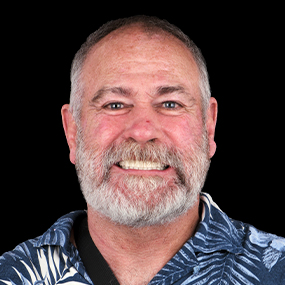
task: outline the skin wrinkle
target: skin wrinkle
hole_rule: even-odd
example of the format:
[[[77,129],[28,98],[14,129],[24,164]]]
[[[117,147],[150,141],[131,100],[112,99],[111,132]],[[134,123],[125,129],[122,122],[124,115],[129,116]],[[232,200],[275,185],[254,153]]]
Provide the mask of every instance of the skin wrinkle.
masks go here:
[[[111,87],[103,86],[105,87],[100,88],[94,95],[90,102],[94,103],[105,97],[103,96],[107,96],[108,93],[112,93],[128,97],[129,97],[135,92],[130,89],[122,87]],[[161,86],[157,87],[154,95],[152,96],[160,96],[169,94],[177,92],[177,93],[182,94],[180,93],[187,95],[185,96],[189,96],[191,95],[185,91],[184,87],[177,85],[179,86]],[[191,97],[190,98],[190,100],[195,100],[195,98]]]

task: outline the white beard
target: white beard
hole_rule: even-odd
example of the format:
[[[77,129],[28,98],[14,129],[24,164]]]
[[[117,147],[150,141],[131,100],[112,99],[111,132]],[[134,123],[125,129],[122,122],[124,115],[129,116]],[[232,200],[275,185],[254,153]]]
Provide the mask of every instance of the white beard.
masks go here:
[[[131,140],[123,143],[117,146],[112,146],[107,149],[91,148],[86,146],[81,132],[79,132],[77,140],[76,161],[76,168],[82,192],[88,205],[94,210],[100,213],[115,223],[133,227],[142,227],[162,224],[170,222],[181,215],[185,214],[197,201],[200,192],[204,184],[209,167],[210,161],[208,154],[208,143],[206,131],[205,130],[200,142],[196,142],[195,146],[184,151],[159,145],[153,142],[147,143],[143,148],[135,142]],[[121,160],[135,159],[139,160],[152,161],[159,161],[174,168],[177,174],[166,179],[159,176],[153,176],[147,177],[132,175],[115,174],[110,170],[111,166]]]

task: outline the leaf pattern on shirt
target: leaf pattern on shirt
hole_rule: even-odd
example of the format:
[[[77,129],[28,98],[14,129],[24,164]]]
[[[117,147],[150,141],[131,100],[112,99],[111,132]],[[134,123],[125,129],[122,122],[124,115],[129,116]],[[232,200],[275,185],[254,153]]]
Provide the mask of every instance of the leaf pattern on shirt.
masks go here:
[[[193,274],[182,283],[183,285],[190,284],[196,285],[205,284],[245,284],[252,285],[259,284],[260,280],[253,272],[252,268],[257,268],[256,261],[261,262],[258,258],[248,250],[240,247],[241,242],[241,238],[244,234],[242,225],[239,229],[235,227],[232,222],[221,210],[217,211],[213,211],[208,220],[201,223],[206,229],[204,234],[195,235],[193,239],[193,246],[200,251],[197,256],[199,266]],[[200,239],[199,246],[195,240],[196,238]]]
[[[263,232],[258,230],[253,227],[250,227],[249,229],[251,233],[249,237],[250,241],[254,244],[258,245],[260,247],[265,248],[263,251],[263,262],[266,268],[270,271],[285,251],[285,239],[272,234],[266,233]]]
[[[237,256],[228,252],[222,253],[214,253],[215,258],[211,257],[204,259],[200,264],[201,269],[195,274],[195,273],[184,281],[181,285],[191,284],[195,285],[204,284],[243,284],[254,285],[259,284],[260,281],[258,277],[252,273],[249,269],[239,263]]]
[[[84,213],[84,211],[76,211],[78,212],[73,212],[61,218],[53,224],[53,226],[49,229],[40,237],[30,240],[19,245],[12,251],[6,253],[0,257],[0,284],[7,284],[14,285],[15,282],[6,278],[1,280],[1,265],[5,266],[5,261],[11,263],[11,259],[16,264],[10,269],[12,270],[11,275],[17,276],[23,285],[36,285],[69,284],[75,285],[92,284],[92,283],[88,275],[84,272],[83,265],[78,260],[78,252],[69,242],[71,229],[75,218],[80,214]],[[85,278],[80,278],[79,270]],[[18,280],[16,285],[19,285]]]
[[[53,247],[49,246],[45,249],[41,248],[36,250],[37,255],[37,259],[33,258],[33,262],[27,262],[23,261],[20,255],[18,256],[14,255],[18,260],[16,261],[21,263],[23,269],[21,273],[16,267],[12,267],[15,272],[18,276],[21,281],[23,285],[41,285],[39,284],[47,285],[64,283],[65,284],[72,284],[67,280],[73,280],[74,275],[78,273],[76,269],[67,265],[68,256],[63,253],[59,254],[58,247]],[[29,255],[29,251],[28,247],[19,249],[20,252],[25,251],[27,255]],[[12,280],[0,280],[6,284],[14,284]],[[85,285],[90,283],[76,282],[72,281],[74,285]],[[35,264],[39,264],[38,269],[36,268]],[[26,272],[26,274],[22,273]]]

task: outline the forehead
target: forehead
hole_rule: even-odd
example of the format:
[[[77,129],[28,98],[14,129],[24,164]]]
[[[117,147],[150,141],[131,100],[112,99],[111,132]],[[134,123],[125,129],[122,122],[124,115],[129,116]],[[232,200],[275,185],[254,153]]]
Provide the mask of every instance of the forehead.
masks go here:
[[[92,48],[87,57],[83,67],[83,79],[85,91],[93,92],[101,86],[111,84],[118,84],[120,80],[131,79],[134,81],[144,79],[144,83],[153,82],[160,80],[169,80],[178,81],[173,83],[181,84],[182,82],[186,85],[198,85],[199,71],[191,53],[187,47],[177,38],[165,32],[155,33],[150,34],[145,32],[139,27],[129,27],[122,30],[117,30],[111,33],[104,38]]]

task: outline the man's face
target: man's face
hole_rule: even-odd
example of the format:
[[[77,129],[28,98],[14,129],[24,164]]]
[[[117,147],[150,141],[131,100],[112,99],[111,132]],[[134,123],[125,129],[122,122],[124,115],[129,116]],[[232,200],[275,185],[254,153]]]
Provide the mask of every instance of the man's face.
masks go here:
[[[200,95],[198,69],[188,49],[178,40],[171,36],[155,35],[150,37],[136,28],[130,28],[122,32],[113,32],[96,45],[88,56],[83,69],[84,96],[83,101],[81,123],[77,131],[76,166],[83,193],[89,206],[116,222],[133,226],[144,226],[169,221],[185,212],[195,204],[200,190],[203,185],[209,165],[209,148],[207,127],[203,120]]]

